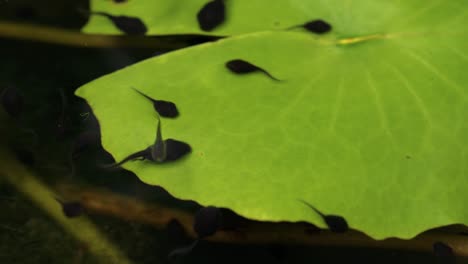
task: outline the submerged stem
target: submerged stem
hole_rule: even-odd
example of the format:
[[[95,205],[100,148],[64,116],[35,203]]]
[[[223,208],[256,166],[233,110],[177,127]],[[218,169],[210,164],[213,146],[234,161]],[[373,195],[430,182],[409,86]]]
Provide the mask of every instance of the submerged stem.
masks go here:
[[[87,217],[83,216],[71,220],[63,214],[60,204],[55,200],[56,194],[38,179],[34,174],[27,170],[24,166],[14,159],[12,154],[0,147],[0,177],[4,179],[31,200],[35,204],[46,212],[50,217],[56,221],[68,232],[78,240],[85,244],[90,251],[105,262],[124,264],[131,264],[132,262],[111,243]]]

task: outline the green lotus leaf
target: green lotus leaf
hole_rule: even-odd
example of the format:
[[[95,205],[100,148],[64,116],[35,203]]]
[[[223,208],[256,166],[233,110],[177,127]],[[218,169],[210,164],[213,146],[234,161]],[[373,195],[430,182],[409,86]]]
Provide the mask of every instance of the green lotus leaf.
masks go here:
[[[377,239],[391,237],[409,238],[430,228],[457,223],[468,224],[468,174],[468,103],[468,49],[468,2],[460,0],[448,1],[363,1],[287,1],[286,10],[294,6],[303,13],[313,14],[315,10],[330,10],[333,32],[320,37],[301,30],[289,31],[266,31],[241,35],[177,51],[144,61],[98,79],[79,88],[76,94],[89,102],[101,125],[103,147],[118,161],[152,144],[156,138],[157,116],[148,100],[134,91],[134,87],[156,99],[175,102],[180,112],[177,119],[161,118],[163,137],[189,142],[193,149],[192,153],[178,161],[161,165],[145,161],[130,161],[123,166],[148,184],[162,186],[179,199],[191,199],[203,204],[230,208],[248,218],[272,221],[308,221],[324,228],[323,220],[297,199],[304,199],[325,213],[344,216],[352,228],[360,230]],[[264,69],[283,82],[276,82],[260,72],[237,76],[225,67],[225,61],[238,58],[246,60]]]
[[[113,15],[124,15],[140,18],[149,29],[147,35],[186,34],[200,34],[224,36],[249,33],[267,30],[281,30],[289,27],[303,24],[308,21],[319,18],[326,19],[338,18],[341,14],[334,12],[331,6],[341,4],[342,0],[333,0],[328,2],[335,3],[330,6],[319,4],[315,1],[291,0],[277,0],[273,1],[257,0],[225,0],[226,12],[226,21],[214,30],[209,32],[202,31],[199,27],[197,20],[197,13],[209,0],[183,0],[179,1],[167,0],[142,0],[134,1],[130,0],[122,3],[116,3],[110,0],[91,0],[91,10],[97,12],[106,12]],[[112,23],[109,19],[103,16],[92,15],[82,31],[86,33],[113,34],[123,34]]]

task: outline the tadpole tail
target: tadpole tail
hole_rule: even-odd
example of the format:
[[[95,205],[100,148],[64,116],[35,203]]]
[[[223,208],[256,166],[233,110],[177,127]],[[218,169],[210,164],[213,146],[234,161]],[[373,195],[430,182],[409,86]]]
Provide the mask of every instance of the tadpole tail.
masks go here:
[[[290,30],[303,27],[303,25],[296,25],[292,26],[284,29],[286,30]]]
[[[266,70],[262,70],[263,73],[273,80],[279,82],[283,82],[284,80],[279,79],[275,77],[267,71]]]
[[[121,161],[117,163],[111,164],[102,164],[98,166],[101,168],[106,169],[110,169],[118,167],[127,162],[131,160],[137,159],[140,158],[145,157],[147,152],[147,149],[144,150],[140,151],[139,151],[128,156]]]
[[[303,203],[314,211],[322,217],[322,218],[326,216],[317,209],[309,203],[307,201],[300,199],[298,199],[299,201]]]
[[[145,97],[147,99],[151,101],[155,100],[153,99],[147,95],[137,89],[133,87],[130,87],[141,95]]]
[[[198,243],[199,241],[199,239],[197,239],[188,246],[178,248],[170,252],[168,256],[169,259],[173,259],[176,257],[181,257],[186,255],[189,254]]]

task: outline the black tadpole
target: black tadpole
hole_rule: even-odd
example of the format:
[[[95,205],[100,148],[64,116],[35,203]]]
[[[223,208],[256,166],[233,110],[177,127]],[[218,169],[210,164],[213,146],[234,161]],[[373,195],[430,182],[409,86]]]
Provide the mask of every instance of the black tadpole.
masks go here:
[[[161,100],[157,100],[152,98],[138,90],[132,87],[133,91],[134,90],[152,102],[155,110],[159,115],[163,117],[174,118],[178,116],[179,114],[178,110],[175,104],[172,102]]]
[[[241,59],[234,59],[225,63],[225,66],[232,72],[240,75],[252,73],[257,72],[262,72],[273,80],[278,81],[283,81],[276,78],[270,74],[270,73],[263,69],[251,63]]]
[[[103,16],[111,20],[114,25],[120,30],[126,34],[131,35],[144,35],[148,30],[146,26],[140,18],[121,15],[120,16],[112,15],[108,13],[104,12],[91,12],[83,9],[79,9],[79,11],[88,15],[98,15]]]
[[[287,29],[292,29],[300,27],[304,28],[308,31],[317,34],[324,34],[332,30],[332,26],[328,23],[323,20],[319,19],[311,21],[305,23],[301,25],[294,26]]]
[[[164,163],[174,161],[179,159],[191,152],[191,147],[187,143],[173,139],[163,140],[161,129],[161,121],[158,116],[158,123],[156,139],[154,144],[150,146],[143,150],[134,153],[128,156],[118,163],[107,165],[100,166],[107,169],[117,167],[131,160],[148,160],[152,161],[156,163]]]
[[[65,216],[69,218],[77,217],[83,214],[84,210],[84,209],[80,202],[74,201],[69,202],[65,202],[57,198],[55,198],[60,204],[62,206],[62,210]]]
[[[169,257],[171,259],[178,257],[184,256],[188,254],[193,250],[200,240],[211,235],[215,234],[217,230],[219,230],[222,224],[222,214],[220,209],[213,206],[208,206],[202,208],[195,214],[193,228],[197,235],[197,239],[189,245],[184,247],[178,248],[170,252]]]
[[[449,257],[454,256],[453,249],[445,243],[438,241],[433,244],[433,251],[436,256],[441,257]]]
[[[310,208],[314,210],[316,213],[320,215],[327,225],[331,232],[338,233],[342,233],[347,232],[349,228],[347,223],[345,219],[343,217],[335,215],[326,215],[324,214],[314,207],[309,203],[303,200],[299,199],[299,201],[300,201]]]
[[[15,87],[11,86],[7,86],[1,93],[0,91],[0,102],[6,112],[12,117],[18,117],[21,112],[22,112],[24,103],[23,97],[20,93]]]
[[[225,6],[223,0],[214,0],[205,4],[200,10],[197,14],[197,18],[199,25],[200,29],[204,31],[211,31],[217,27],[225,21]]]
[[[215,234],[217,230],[221,227],[222,221],[222,215],[220,209],[216,207],[212,206],[208,206],[200,209],[196,214],[194,220],[193,229],[197,234],[198,238],[203,238]]]
[[[85,131],[81,133],[73,140],[70,150],[69,157],[69,163],[70,169],[69,176],[70,178],[74,177],[75,173],[75,166],[74,162],[77,157],[85,150],[95,146],[99,145],[100,143],[99,139],[100,137],[99,133],[94,131]]]

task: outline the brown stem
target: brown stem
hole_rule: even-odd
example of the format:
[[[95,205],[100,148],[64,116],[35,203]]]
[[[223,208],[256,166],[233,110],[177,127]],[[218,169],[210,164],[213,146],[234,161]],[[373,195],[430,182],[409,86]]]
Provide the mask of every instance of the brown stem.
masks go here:
[[[429,231],[408,240],[393,238],[381,240],[375,240],[358,231],[351,230],[343,234],[338,234],[326,231],[315,232],[311,225],[303,223],[279,223],[250,221],[241,228],[235,231],[220,231],[206,240],[221,242],[241,244],[286,244],[299,245],[358,247],[403,250],[431,253],[433,242],[441,241],[453,248],[455,255],[468,257],[468,236],[460,235],[456,232],[436,231]],[[193,215],[187,212],[157,204],[149,204],[136,199],[119,195],[106,191],[89,188],[82,189],[66,184],[62,184],[57,187],[61,193],[69,199],[79,199],[88,211],[101,214],[112,215],[124,219],[148,224],[158,228],[163,228],[173,219],[178,220],[191,237],[196,238],[196,234],[192,229]],[[456,231],[467,230],[463,227],[457,227]]]
[[[194,36],[182,36],[178,37],[174,36],[122,36],[95,34],[84,34],[79,32],[50,27],[37,25],[8,22],[0,22],[0,37],[49,43],[71,46],[95,48],[122,47],[147,48],[151,48],[155,50],[169,51],[186,47],[190,45],[188,40]],[[206,37],[207,40],[213,40],[218,39],[217,37]]]

